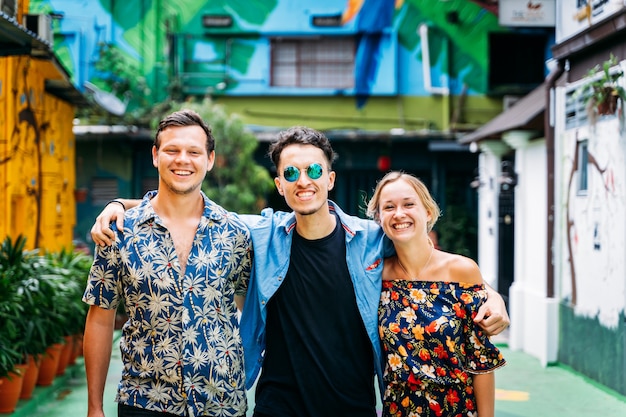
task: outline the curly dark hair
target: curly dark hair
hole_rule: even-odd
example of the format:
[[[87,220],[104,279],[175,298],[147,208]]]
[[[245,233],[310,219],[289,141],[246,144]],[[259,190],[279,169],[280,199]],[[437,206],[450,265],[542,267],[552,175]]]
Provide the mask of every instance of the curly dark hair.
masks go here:
[[[312,145],[322,150],[328,162],[330,169],[337,156],[332,148],[329,140],[323,133],[311,128],[300,126],[294,126],[279,133],[276,141],[271,144],[268,151],[268,155],[277,169],[278,168],[281,154],[285,147],[293,144],[308,145]]]

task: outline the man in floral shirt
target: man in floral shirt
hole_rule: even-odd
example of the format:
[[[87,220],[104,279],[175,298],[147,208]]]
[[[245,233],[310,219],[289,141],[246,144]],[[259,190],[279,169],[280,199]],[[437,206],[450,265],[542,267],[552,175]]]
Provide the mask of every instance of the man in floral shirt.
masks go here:
[[[126,213],[123,233],[116,229],[114,245],[98,247],[83,300],[91,305],[86,323],[84,351],[88,385],[88,417],[103,417],[103,394],[111,354],[115,314],[119,303],[123,302],[129,318],[123,327],[120,345],[124,365],[116,399],[119,417],[150,416],[244,416],[247,409],[242,347],[237,317],[237,303],[242,302],[248,286],[251,266],[251,243],[248,230],[235,214],[228,212],[207,198],[201,191],[202,181],[215,162],[214,139],[209,127],[195,112],[184,110],[165,117],[158,126],[152,151],[153,163],[159,173],[158,193]]]

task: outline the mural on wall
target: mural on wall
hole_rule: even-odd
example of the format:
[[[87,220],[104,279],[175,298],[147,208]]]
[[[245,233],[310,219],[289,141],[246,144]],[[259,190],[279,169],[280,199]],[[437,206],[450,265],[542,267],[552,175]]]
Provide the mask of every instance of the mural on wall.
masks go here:
[[[74,186],[74,158],[72,126],[74,111],[73,105],[46,92],[46,82],[63,77],[53,63],[21,55],[0,58],[0,73],[4,74],[3,83],[11,88],[0,88],[0,133],[7,135],[0,138],[0,168],[3,191],[0,210],[5,221],[0,222],[0,235],[15,237],[20,234],[27,238],[27,248],[43,248],[54,250],[70,245],[72,238],[72,228],[75,222],[72,193]]]
[[[33,101],[40,98],[30,84],[29,71],[30,57],[23,56],[15,58],[14,69],[9,75],[15,77],[15,88],[7,89],[6,101],[1,105],[6,109],[10,102],[17,104],[17,111],[6,114],[14,120],[7,119],[6,123],[10,128],[9,137],[0,157],[0,166],[7,170],[7,204],[12,204],[12,208],[6,207],[15,216],[19,216],[24,229],[22,233],[34,247],[39,247],[41,231],[42,160],[41,133],[44,128],[37,119]],[[6,233],[11,233],[9,228]]]
[[[355,91],[357,108],[362,108],[366,103],[376,79],[382,53],[381,48],[384,31],[391,26],[394,8],[402,6],[403,0],[392,1],[388,0],[365,0],[364,5],[362,0],[348,0],[346,9],[342,17],[342,25],[350,22],[355,15],[357,16],[356,27],[358,35],[355,63]]]
[[[597,317],[600,323],[613,329],[618,325],[624,302],[626,269],[622,251],[626,244],[623,232],[626,228],[624,213],[626,209],[626,197],[623,193],[626,187],[624,150],[626,146],[623,129],[616,117],[614,120],[601,122],[592,127],[573,129],[564,134],[562,167],[564,216],[563,223],[563,232],[561,298],[569,302],[577,314],[589,317]]]
[[[488,66],[488,33],[505,30],[498,25],[497,5],[490,1],[374,0],[319,0],[307,2],[272,0],[241,1],[221,0],[208,1],[182,0],[174,3],[162,0],[101,0],[97,1],[55,0],[31,0],[30,13],[54,13],[62,17],[54,19],[55,49],[77,86],[83,88],[87,81],[110,90],[114,88],[116,74],[106,72],[96,65],[104,46],[113,44],[119,51],[117,62],[136,68],[147,84],[147,104],[164,100],[177,85],[171,78],[173,67],[190,74],[201,74],[214,90],[236,94],[263,94],[268,92],[269,47],[267,41],[269,34],[342,34],[355,36],[359,43],[354,70],[356,106],[361,107],[377,87],[399,77],[409,88],[401,94],[429,97],[429,92],[416,80],[416,70],[422,61],[422,48],[418,29],[422,23],[435,29],[428,48],[432,56],[432,80],[447,78],[454,89],[452,93],[484,94],[487,88],[485,76]],[[381,66],[381,33],[394,29],[400,49],[412,60],[402,72],[397,72],[394,65]],[[327,29],[311,27],[311,15],[342,15],[342,26]],[[203,15],[229,15],[232,19],[229,28],[214,30],[203,27]],[[284,94],[302,95],[302,88]],[[124,91],[115,91],[123,101]],[[171,53],[179,57],[171,62]],[[386,95],[394,92],[385,87]],[[108,68],[115,68],[112,61]]]
[[[488,66],[488,33],[503,30],[499,25],[497,15],[497,6],[485,8],[485,4],[490,2],[457,0],[445,1],[419,0],[405,0],[405,8],[398,14],[396,23],[398,32],[399,42],[402,46],[413,53],[417,61],[421,62],[421,48],[419,35],[416,31],[421,23],[434,27],[441,32],[440,36],[433,37],[429,46],[433,68],[433,80],[447,74],[458,86],[466,85],[470,92],[484,94],[487,88],[485,76]],[[446,53],[446,42],[450,42],[453,47],[454,59],[450,60]]]

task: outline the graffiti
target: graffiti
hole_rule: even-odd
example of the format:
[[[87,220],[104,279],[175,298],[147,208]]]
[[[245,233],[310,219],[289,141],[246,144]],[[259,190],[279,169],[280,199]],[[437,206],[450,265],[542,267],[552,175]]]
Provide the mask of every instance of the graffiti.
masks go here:
[[[570,210],[570,203],[572,192],[569,192],[566,203],[567,223],[566,231],[567,237],[567,246],[569,257],[569,261],[571,285],[571,304],[576,306],[577,298],[576,275],[575,258],[573,248],[574,240],[577,240],[576,233],[572,232],[575,230],[575,221]],[[575,186],[574,181],[581,168],[587,168],[580,165],[580,150],[581,142],[577,140],[574,153],[574,159],[570,170],[568,182],[568,189],[571,191]],[[588,166],[594,167],[601,176],[606,172],[606,169],[599,166],[598,162],[591,152],[589,153],[588,160]],[[600,246],[596,248],[594,242],[594,249],[598,250]],[[597,224],[596,229],[595,235],[597,235]]]
[[[615,291],[623,285],[623,263],[617,257],[624,240],[622,235],[617,232],[624,224],[623,215],[625,196],[621,193],[624,175],[623,167],[623,154],[619,152],[621,131],[615,118],[598,124],[594,129],[583,129],[570,132],[563,143],[567,143],[564,156],[568,161],[564,163],[563,214],[563,267],[564,299],[568,299],[570,305],[575,306],[579,314],[599,315],[607,326],[613,326],[615,319],[613,305],[620,305],[624,299],[608,299],[599,295],[607,291]]]
[[[33,106],[33,93],[29,81],[29,75],[30,63],[29,58],[18,58],[18,63],[15,74],[21,76],[22,80],[15,84],[22,86],[11,90],[13,95],[12,100],[20,110],[14,113],[13,128],[10,135],[8,148],[6,153],[0,157],[0,165],[7,165],[14,183],[8,185],[13,187],[13,194],[20,190],[28,201],[20,208],[23,210],[24,226],[29,232],[25,233],[37,248],[39,246],[41,235],[41,210],[42,174],[41,134],[42,128],[39,124]],[[12,209],[21,209],[17,206]],[[23,213],[14,213],[15,216]]]

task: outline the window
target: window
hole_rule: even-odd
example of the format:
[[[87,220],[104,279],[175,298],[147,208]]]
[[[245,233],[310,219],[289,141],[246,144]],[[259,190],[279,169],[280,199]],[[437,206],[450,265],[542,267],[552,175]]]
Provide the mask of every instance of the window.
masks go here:
[[[489,92],[495,95],[506,94],[523,95],[531,91],[543,82],[545,77],[544,69],[545,53],[548,41],[546,34],[538,33],[497,32],[489,34],[488,86]]]
[[[92,205],[104,205],[109,201],[113,199],[118,198],[119,194],[118,187],[118,183],[117,179],[113,178],[93,178],[92,181],[91,191],[92,197]]]
[[[578,194],[585,195],[588,189],[588,165],[589,161],[588,150],[588,140],[584,140],[578,143],[578,172],[577,170],[578,178]]]
[[[567,92],[565,98],[566,102],[565,104],[566,108],[565,123],[565,128],[569,129],[585,125],[589,123],[585,101],[588,97],[584,94],[578,94],[575,89]]]
[[[271,86],[285,87],[349,89],[354,87],[355,39],[350,37],[336,37],[334,38],[298,39],[275,39],[271,41]]]

